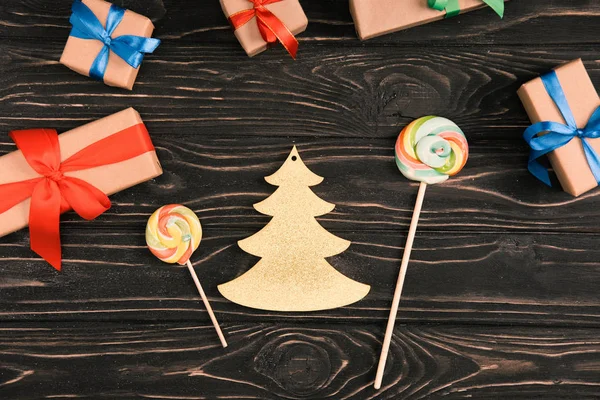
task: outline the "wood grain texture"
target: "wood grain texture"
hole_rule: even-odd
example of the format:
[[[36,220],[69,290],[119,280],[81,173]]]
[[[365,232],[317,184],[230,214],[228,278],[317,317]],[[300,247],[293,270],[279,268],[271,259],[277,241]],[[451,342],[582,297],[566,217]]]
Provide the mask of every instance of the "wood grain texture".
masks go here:
[[[597,361],[600,345],[595,330],[581,329],[502,328],[451,326],[405,326],[396,328],[385,381],[381,391],[377,392],[371,386],[382,328],[371,324],[345,324],[344,328],[304,325],[240,323],[223,326],[230,341],[228,352],[221,349],[210,326],[161,324],[127,325],[66,324],[22,325],[0,329],[0,395],[4,398],[34,399],[45,398],[84,398],[115,399],[130,398],[195,400],[200,399],[364,399],[489,398],[529,399],[538,397],[591,399],[600,396],[600,366]]]
[[[175,42],[165,43],[158,54],[146,57],[133,93],[109,87],[74,73],[57,62],[64,46],[63,42],[16,39],[0,41],[0,79],[3,85],[0,91],[0,129],[6,130],[45,125],[64,130],[133,105],[141,113],[155,138],[176,133],[196,137],[237,138],[241,136],[280,137],[395,138],[402,126],[423,115],[434,114],[451,118],[467,133],[469,140],[514,140],[522,143],[521,134],[529,122],[516,93],[520,85],[557,65],[580,57],[584,59],[593,81],[600,86],[600,65],[594,62],[596,53],[587,46],[577,47],[550,46],[536,53],[526,48],[496,46],[493,52],[482,46],[462,47],[451,52],[439,47],[361,47],[350,50],[333,46],[307,46],[298,62],[285,58],[274,49],[256,58],[243,57],[230,47],[188,44]]]
[[[596,237],[578,237],[579,243],[565,247],[564,235],[500,234],[422,234],[417,235],[398,320],[415,322],[516,323],[531,325],[600,326],[600,306],[597,301],[597,289],[600,279],[597,250],[593,250]],[[26,233],[19,234],[20,245],[3,244],[3,281],[0,302],[0,321],[40,320],[147,321],[200,319],[208,324],[208,318],[186,270],[180,266],[162,264],[151,256],[145,247],[141,230],[101,229],[73,230],[63,236],[65,253],[64,272],[57,273],[32,254],[27,247]],[[216,285],[229,281],[253,266],[257,259],[241,251],[234,242],[248,236],[251,232],[224,232],[218,228],[206,228],[202,248],[192,260],[218,318],[222,322],[292,320],[301,323],[309,321],[334,322],[338,319],[384,321],[387,317],[405,236],[371,231],[361,232],[332,232],[355,242],[348,251],[331,259],[331,264],[348,277],[373,286],[368,296],[359,303],[337,310],[309,313],[275,313],[244,308],[228,302],[219,295]]]
[[[346,0],[301,0],[311,23],[300,39],[299,59],[294,63],[278,46],[251,60],[245,56],[216,1],[166,0],[119,0],[115,2],[151,17],[164,44],[144,61],[134,92],[111,88],[78,75],[57,63],[69,31],[70,0],[1,0],[0,5],[0,155],[15,149],[6,134],[11,129],[50,127],[64,131],[130,106],[140,111],[149,128],[166,174],[113,197],[113,209],[89,223],[70,213],[63,217],[64,272],[58,273],[30,252],[26,229],[0,239],[0,399],[82,398],[97,399],[427,399],[432,398],[599,399],[600,262],[599,258],[600,212],[596,206],[597,190],[576,199],[536,181],[526,170],[527,150],[521,136],[529,121],[515,93],[521,84],[563,62],[582,57],[594,83],[599,87],[600,3],[594,0],[510,1],[502,22],[487,9],[364,42],[357,41]],[[326,178],[314,191],[337,208],[318,220],[331,233],[354,242],[350,249],[329,261],[348,277],[373,286],[366,299],[346,308],[316,313],[272,313],[242,308],[223,299],[215,287],[245,272],[258,260],[240,250],[235,242],[255,233],[270,220],[251,207],[275,190],[262,179],[280,166],[294,143],[311,170]],[[408,273],[383,391],[377,393],[371,386],[418,184],[404,180],[393,163],[393,145],[402,126],[426,113],[450,117],[464,129],[471,144],[471,157],[463,173],[444,184],[429,187]],[[183,202],[199,214],[205,231],[202,245],[192,260],[231,346],[222,350],[185,267],[162,264],[147,251],[142,233],[148,216],[160,205]]]
[[[142,113],[154,137],[177,135],[228,138],[242,136],[395,138],[400,128],[415,118],[425,114],[443,115],[453,119],[466,131],[472,144],[479,140],[514,140],[522,144],[521,134],[529,122],[515,92],[521,84],[556,65],[577,57],[583,57],[594,82],[600,83],[600,70],[591,59],[593,53],[588,50],[554,48],[546,52],[546,59],[526,51],[500,47],[493,56],[481,48],[457,51],[447,58],[441,49],[400,49],[391,56],[386,48],[367,48],[358,50],[353,61],[342,50],[318,47],[310,57],[291,69],[291,64],[275,62],[275,55],[249,60],[233,55],[225,49],[188,47],[163,55],[168,61],[148,58],[142,69],[135,93],[129,95],[76,74],[56,62],[63,44],[49,45],[26,42],[40,53],[32,59],[31,51],[22,51],[23,42],[10,40],[0,43],[7,56],[0,66],[5,87],[0,92],[0,125],[4,130],[42,126],[50,126],[64,130],[132,105]],[[332,60],[326,67],[320,65],[323,58]],[[174,50],[167,47],[164,53]]]

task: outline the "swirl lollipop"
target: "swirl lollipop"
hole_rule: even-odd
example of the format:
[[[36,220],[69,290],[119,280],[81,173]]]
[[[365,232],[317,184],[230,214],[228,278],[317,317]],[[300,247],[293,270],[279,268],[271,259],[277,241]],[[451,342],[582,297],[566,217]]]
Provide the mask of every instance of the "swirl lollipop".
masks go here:
[[[461,129],[451,121],[441,117],[428,116],[417,119],[404,128],[399,137],[395,147],[396,163],[403,175],[409,179],[427,184],[441,183],[462,170],[468,158],[468,144],[465,136]]]
[[[227,347],[227,343],[192,265],[189,259],[194,251],[198,249],[202,236],[202,229],[199,219],[193,211],[181,205],[174,204],[164,206],[155,211],[149,219],[146,228],[146,242],[151,252],[162,261],[168,263],[177,263],[187,266],[218,335],[223,347]]]
[[[460,172],[465,165],[468,158],[468,144],[465,136],[461,129],[454,123],[446,118],[431,116],[427,116],[415,120],[403,129],[398,138],[395,148],[395,158],[397,166],[403,175],[409,179],[421,182],[420,185],[401,264],[400,272],[395,291],[377,371],[375,382],[376,390],[381,387],[385,367],[406,274],[427,185],[444,182],[450,177]]]

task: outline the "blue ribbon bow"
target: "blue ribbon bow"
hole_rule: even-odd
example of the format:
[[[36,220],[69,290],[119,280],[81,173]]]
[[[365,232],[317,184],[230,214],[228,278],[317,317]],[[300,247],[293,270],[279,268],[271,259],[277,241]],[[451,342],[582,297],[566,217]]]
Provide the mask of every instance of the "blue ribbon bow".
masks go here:
[[[109,56],[111,51],[124,60],[134,68],[138,68],[142,61],[145,53],[152,53],[160,44],[160,39],[149,38],[131,35],[123,35],[115,38],[111,37],[113,33],[122,20],[125,13],[124,9],[113,4],[110,8],[107,19],[105,28],[92,11],[84,4],[79,0],[75,0],[72,6],[72,13],[70,20],[72,27],[70,35],[82,39],[97,40],[105,44],[94,61],[90,69],[90,77],[99,80],[103,80],[108,64]]]
[[[548,170],[539,163],[538,158],[567,144],[576,137],[580,138],[588,164],[596,180],[600,185],[600,158],[586,139],[592,139],[600,137],[600,106],[596,109],[585,128],[579,130],[555,70],[540,76],[547,92],[557,106],[567,124],[549,121],[539,122],[527,128],[523,135],[525,140],[531,148],[528,169],[532,174],[547,185],[551,186]]]

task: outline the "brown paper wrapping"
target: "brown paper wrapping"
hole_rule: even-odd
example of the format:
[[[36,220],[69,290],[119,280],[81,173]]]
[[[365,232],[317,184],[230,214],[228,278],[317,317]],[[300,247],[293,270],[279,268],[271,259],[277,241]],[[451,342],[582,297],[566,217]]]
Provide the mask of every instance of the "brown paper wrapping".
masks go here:
[[[90,68],[103,46],[102,42],[95,40],[87,40],[69,36],[60,60],[62,64],[83,75],[88,76]],[[133,68],[122,59],[111,51],[104,79],[105,84],[132,90],[140,68]],[[146,17],[128,10],[126,10],[122,21],[114,31],[113,37],[124,35],[133,35],[145,37],[151,37],[154,29],[152,22]],[[101,0],[82,0],[84,4],[88,6],[105,27],[111,3]]]
[[[156,153],[152,151],[122,162],[84,170],[64,173],[65,175],[79,178],[89,183],[105,193],[110,195],[161,175],[162,169],[158,160]],[[120,112],[69,131],[59,135],[59,139],[62,161],[93,143],[132,126],[143,122],[140,116],[132,107]],[[0,175],[0,184],[16,182],[40,177],[27,163],[21,151],[18,150],[0,157],[0,171],[9,171]],[[0,237],[28,226],[30,200],[27,199],[4,213],[0,214]]]
[[[578,128],[584,128],[595,110],[600,106],[600,98],[581,60],[578,59],[555,69],[564,92],[576,121]],[[566,145],[550,153],[548,157],[561,185],[566,192],[574,196],[578,196],[598,186],[589,166],[580,139],[576,137]],[[527,112],[532,123],[544,121],[565,122],[556,105],[547,92],[540,77],[526,83],[518,90],[518,94]],[[588,139],[588,143],[593,147],[596,152],[600,153],[600,139]]]
[[[445,11],[439,11],[429,7],[426,0],[350,0],[350,10],[354,20],[358,36],[362,41],[379,36],[440,20],[445,18]],[[487,6],[482,0],[460,0],[461,13],[472,11]],[[493,15],[497,18],[497,15],[491,11]]]
[[[308,24],[307,18],[298,0],[283,0],[279,2],[267,5],[266,8],[279,18],[292,34],[296,35],[304,32]],[[252,57],[266,50],[268,45],[263,39],[261,35],[255,18],[254,18],[235,31],[235,35],[248,56]],[[227,19],[231,15],[236,13],[253,7],[253,3],[248,0],[220,0],[223,11]]]

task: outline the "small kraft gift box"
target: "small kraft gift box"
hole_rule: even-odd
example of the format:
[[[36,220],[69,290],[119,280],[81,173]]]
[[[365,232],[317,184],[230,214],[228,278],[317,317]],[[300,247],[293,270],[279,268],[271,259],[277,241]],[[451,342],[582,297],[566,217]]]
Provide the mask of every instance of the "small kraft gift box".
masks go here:
[[[504,0],[350,0],[350,10],[354,20],[359,39],[364,40],[440,20],[488,6],[493,9],[502,19],[504,12]]]
[[[161,175],[162,170],[148,132],[139,114],[130,108],[59,135],[53,129],[34,129],[13,131],[9,134],[19,149],[0,158],[0,170],[5,172],[0,175],[0,237],[16,231],[29,225],[31,248],[57,269],[61,268],[61,250],[59,228],[60,214],[72,210],[87,220],[94,219],[110,208],[110,202],[107,196]]]
[[[154,26],[148,18],[138,14],[102,0],[75,0],[72,6],[72,14],[70,18],[72,29],[59,62],[81,74],[101,81],[110,86],[120,87],[131,90],[137,77],[145,53],[151,53],[160,45],[160,40],[151,38]]]
[[[558,67],[540,77],[526,83],[518,90],[518,94],[533,125],[525,131],[524,138],[532,149],[528,166],[531,173],[546,184],[551,185],[548,169],[538,162],[539,157],[547,155],[551,165],[564,191],[574,196],[578,196],[598,186],[600,178],[600,99],[581,59],[578,59]]]
[[[266,50],[270,44],[271,45],[279,41],[293,58],[297,58],[298,42],[294,35],[304,32],[308,24],[307,18],[298,0],[220,0],[223,11],[235,31],[235,35],[248,56],[252,57]]]

